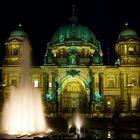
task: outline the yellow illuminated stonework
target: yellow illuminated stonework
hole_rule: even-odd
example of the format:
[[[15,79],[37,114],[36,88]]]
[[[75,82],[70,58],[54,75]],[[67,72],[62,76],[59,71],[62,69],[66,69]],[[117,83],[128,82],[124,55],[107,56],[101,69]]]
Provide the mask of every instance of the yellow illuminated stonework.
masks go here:
[[[134,51],[134,48],[133,47],[129,47],[128,50],[130,51]]]

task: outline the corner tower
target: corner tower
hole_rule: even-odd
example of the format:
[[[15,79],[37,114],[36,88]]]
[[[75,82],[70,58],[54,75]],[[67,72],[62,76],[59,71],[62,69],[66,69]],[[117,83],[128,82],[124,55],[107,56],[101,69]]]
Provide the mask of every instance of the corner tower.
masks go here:
[[[17,66],[21,64],[21,50],[22,52],[21,44],[24,39],[28,39],[28,35],[23,31],[22,26],[23,25],[19,24],[18,29],[11,32],[10,35],[10,36],[6,41],[5,45],[6,49],[6,53],[3,63],[3,65],[10,66]]]
[[[140,66],[140,43],[137,33],[136,34],[135,30],[131,29],[126,27],[125,29],[121,31],[118,37],[118,40],[116,44],[115,49],[117,55],[117,59],[116,64],[122,66]]]

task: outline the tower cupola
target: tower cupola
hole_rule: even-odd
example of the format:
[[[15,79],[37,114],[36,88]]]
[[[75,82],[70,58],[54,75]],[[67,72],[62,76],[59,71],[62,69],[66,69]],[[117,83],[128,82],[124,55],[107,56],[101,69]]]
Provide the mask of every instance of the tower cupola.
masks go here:
[[[126,66],[140,66],[140,42],[137,34],[135,30],[133,29],[131,29],[127,27],[121,31],[118,37],[117,44],[116,42],[115,50],[117,55],[117,59],[116,63],[117,65]]]
[[[16,66],[21,64],[21,54],[22,48],[21,44],[24,39],[28,39],[28,36],[26,32],[24,32],[24,31],[21,24],[19,24],[17,29],[11,32],[10,35],[6,41],[5,46],[6,50],[6,54],[4,60],[3,65],[9,65]]]

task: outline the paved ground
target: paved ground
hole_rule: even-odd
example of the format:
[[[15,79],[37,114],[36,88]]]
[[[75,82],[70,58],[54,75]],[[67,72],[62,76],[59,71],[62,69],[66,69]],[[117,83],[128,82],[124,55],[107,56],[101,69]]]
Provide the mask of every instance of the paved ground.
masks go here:
[[[96,117],[92,118],[86,118],[84,121],[84,127],[88,130],[84,136],[82,137],[86,138],[88,136],[87,140],[88,139],[92,138],[97,139],[123,139],[130,139],[128,138],[135,139],[140,139],[140,117],[121,117],[118,122],[119,123],[115,123],[113,119],[111,118],[101,118]],[[68,120],[58,119],[60,118],[56,119],[51,118],[47,119],[50,123],[49,125],[53,127],[51,128],[55,130],[54,136],[57,135],[62,136],[67,134],[65,133],[69,132],[66,130],[68,126],[67,125]],[[69,140],[71,138],[70,136]],[[77,139],[77,136],[76,137]]]
[[[69,134],[68,131],[68,120],[60,118],[47,118],[47,123],[48,127],[52,129],[53,131],[52,133],[44,134],[37,134],[30,136],[24,135],[26,136],[11,136],[13,137],[6,135],[0,135],[0,138],[11,139],[40,139],[38,138],[45,139],[90,139],[99,139],[97,140],[106,139],[140,139],[140,117],[121,117],[118,122],[116,124],[112,118],[101,118],[95,117],[93,118],[89,118],[83,119],[84,127],[83,131],[84,130],[80,135]]]

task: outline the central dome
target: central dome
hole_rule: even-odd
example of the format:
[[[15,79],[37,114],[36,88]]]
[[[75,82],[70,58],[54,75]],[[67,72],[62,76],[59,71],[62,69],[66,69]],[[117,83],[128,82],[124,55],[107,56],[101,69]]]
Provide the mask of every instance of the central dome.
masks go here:
[[[70,19],[70,22],[64,26],[59,28],[55,33],[51,40],[47,45],[47,48],[44,61],[44,65],[49,64],[49,65],[55,63],[53,64],[60,65],[88,65],[92,63],[93,64],[98,65],[102,65],[102,58],[103,54],[101,49],[101,45],[99,41],[100,40],[97,40],[95,36],[92,32],[92,31],[87,28],[87,27],[80,24],[78,22],[77,18],[74,13]]]
[[[78,21],[76,17],[74,16],[73,15],[70,19],[70,20],[69,24],[67,24],[64,26],[59,28],[54,35],[51,40],[50,43],[49,43],[52,48],[56,46],[57,45],[66,44],[72,42],[74,42],[78,44],[81,43],[86,44],[84,43],[89,44],[89,43],[97,46],[97,42],[98,42],[96,39],[95,35],[86,27],[78,23]]]

